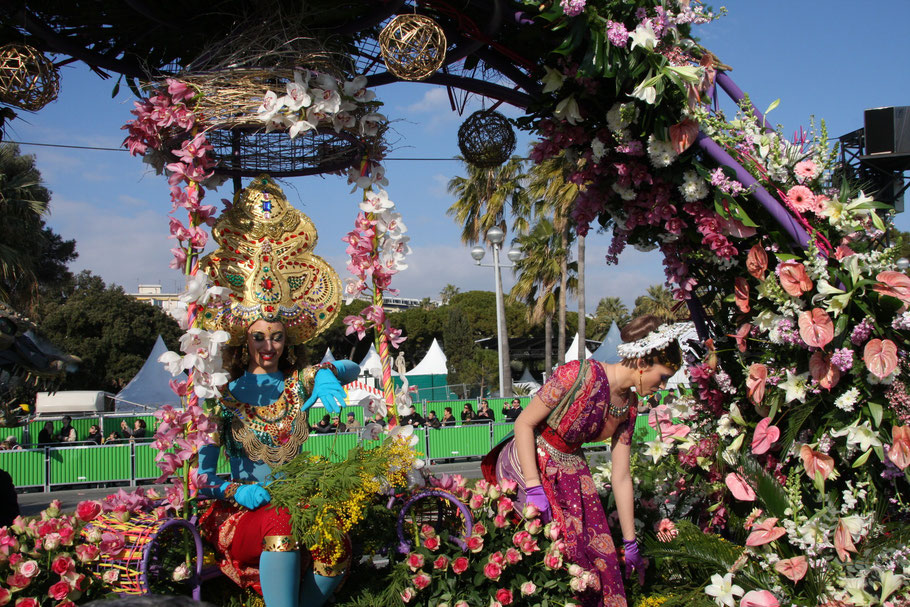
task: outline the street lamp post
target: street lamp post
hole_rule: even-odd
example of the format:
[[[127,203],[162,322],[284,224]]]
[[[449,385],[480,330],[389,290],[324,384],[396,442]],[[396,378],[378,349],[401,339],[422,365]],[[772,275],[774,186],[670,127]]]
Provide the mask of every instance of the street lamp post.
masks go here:
[[[501,278],[501,267],[511,267],[500,265],[499,253],[506,234],[499,227],[493,226],[486,232],[486,238],[491,244],[493,255],[493,261],[496,302],[497,336],[497,342],[499,373],[499,392],[501,397],[511,397],[511,379],[508,383],[508,392],[506,392],[506,367],[509,363],[508,341],[505,318],[504,299]],[[478,266],[491,267],[480,263],[486,253],[484,247],[478,245],[471,249],[471,255]],[[513,263],[521,257],[521,252],[513,248],[506,254]]]

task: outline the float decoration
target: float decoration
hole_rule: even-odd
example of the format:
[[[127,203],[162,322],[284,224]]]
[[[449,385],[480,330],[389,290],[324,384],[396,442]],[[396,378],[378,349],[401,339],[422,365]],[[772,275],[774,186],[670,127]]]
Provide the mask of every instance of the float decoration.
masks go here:
[[[430,77],[441,67],[445,59],[447,46],[445,34],[440,26],[429,17],[415,14],[401,14],[391,20],[380,33],[379,44],[383,60],[388,70],[401,79],[411,81],[420,81]]]
[[[29,45],[21,44],[8,44],[0,48],[0,101],[28,111],[38,111],[57,98],[59,90],[59,76],[57,67],[42,53]]]
[[[507,118],[500,113],[492,110],[478,110],[470,115],[458,129],[458,145],[466,162],[479,168],[493,168],[501,165],[506,162],[514,151],[516,144],[516,137],[513,129]]]

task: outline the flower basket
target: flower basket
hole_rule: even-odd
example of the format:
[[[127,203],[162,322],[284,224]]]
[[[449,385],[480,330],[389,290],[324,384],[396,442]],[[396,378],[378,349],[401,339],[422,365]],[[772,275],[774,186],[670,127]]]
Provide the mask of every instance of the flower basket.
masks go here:
[[[56,66],[38,50],[30,46],[21,44],[8,44],[0,48],[0,101],[30,111],[37,111],[56,99],[59,91],[59,76]]]
[[[203,559],[203,549],[200,535],[193,524],[183,518],[159,518],[155,512],[142,512],[132,515],[126,522],[121,522],[114,513],[103,514],[85,526],[81,534],[85,537],[100,531],[103,547],[106,541],[115,548],[109,551],[115,555],[102,557],[94,568],[112,591],[121,595],[139,595],[151,593],[153,584],[164,576],[169,580],[174,579],[175,563],[165,563],[169,556],[168,550],[173,550],[174,546],[191,548],[190,558],[195,552],[195,570],[191,572],[193,596],[198,601],[200,594],[200,578]],[[117,543],[122,544],[122,549],[116,553]],[[186,557],[180,555],[180,562],[186,562]]]

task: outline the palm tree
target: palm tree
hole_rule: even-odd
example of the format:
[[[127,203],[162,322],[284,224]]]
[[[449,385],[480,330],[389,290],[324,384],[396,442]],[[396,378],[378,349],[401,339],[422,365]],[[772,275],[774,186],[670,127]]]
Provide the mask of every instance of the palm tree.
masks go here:
[[[572,238],[570,216],[571,209],[579,193],[579,186],[565,178],[576,165],[566,157],[565,152],[541,162],[530,169],[527,188],[528,199],[533,201],[530,205],[537,214],[552,216],[553,224],[561,239],[560,247],[567,250]],[[559,294],[557,364],[565,363],[566,338],[565,334],[566,318],[566,295],[568,291],[568,270],[569,256],[567,253],[562,260]],[[579,332],[584,335],[585,310],[584,301],[584,237],[578,236],[578,275],[577,292],[579,296]],[[579,359],[583,359],[585,342],[581,341]]]
[[[506,232],[506,215],[511,214],[513,218],[513,229],[518,233],[525,233],[527,229],[527,219],[521,215],[520,210],[526,208],[522,183],[525,178],[522,159],[513,156],[508,162],[499,167],[484,169],[465,163],[468,177],[456,176],[448,182],[448,192],[457,198],[447,212],[463,227],[461,238],[463,243],[472,244],[484,239],[488,229],[496,225]],[[510,397],[512,384],[508,339],[508,335],[503,335],[502,372],[503,397]]]
[[[455,295],[459,293],[459,288],[451,284],[447,284],[440,292],[439,294],[442,305],[447,305]]]
[[[557,307],[556,289],[560,278],[560,259],[565,256],[565,251],[558,248],[560,239],[549,220],[541,217],[529,234],[520,237],[515,241],[523,255],[515,264],[513,272],[517,274],[517,280],[510,293],[510,301],[526,303],[527,307],[527,318],[532,325],[544,321],[545,343],[545,369],[548,375],[552,368],[552,320]]]
[[[645,314],[650,314],[658,317],[666,321],[675,321],[684,319],[688,317],[688,309],[674,298],[671,291],[661,283],[647,287],[646,295],[639,296],[635,301],[635,306],[632,315],[636,317]]]
[[[34,269],[35,252],[41,249],[44,237],[41,216],[47,212],[51,193],[42,185],[40,173],[35,166],[35,156],[21,156],[17,145],[7,143],[0,145],[0,298],[8,301],[13,290],[28,291],[35,285]]]
[[[596,311],[594,321],[594,331],[593,335],[595,339],[602,339],[611,326],[615,322],[620,329],[631,319],[628,308],[618,297],[604,297],[599,301]]]

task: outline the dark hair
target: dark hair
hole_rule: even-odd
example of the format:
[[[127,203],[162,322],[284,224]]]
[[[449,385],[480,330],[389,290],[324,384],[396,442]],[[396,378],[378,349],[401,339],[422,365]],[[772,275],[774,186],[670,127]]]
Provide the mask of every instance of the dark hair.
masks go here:
[[[444,407],[444,412],[452,413],[453,412],[451,407],[447,406],[448,407]]]
[[[146,420],[140,419],[135,420],[137,421],[140,427],[140,428],[145,429],[147,426]]]
[[[223,348],[223,366],[228,373],[231,381],[235,380],[243,375],[247,369],[248,363],[244,365],[243,358],[243,350],[248,347],[245,342],[241,345],[237,346],[227,346]],[[286,377],[294,371],[302,368],[304,359],[305,349],[305,345],[291,346],[286,345],[278,362],[278,368]],[[289,352],[294,352],[295,364],[291,364],[289,358]]]
[[[355,417],[355,413],[353,412],[347,412],[347,417]]]
[[[661,325],[666,324],[666,321],[654,315],[642,315],[633,319],[620,330],[620,336],[624,343],[633,342],[642,339],[652,332],[658,329]],[[662,364],[675,370],[681,366],[682,360],[682,353],[678,341],[674,341],[661,350],[652,352],[640,359],[647,365]]]
[[[473,406],[469,403],[465,402],[464,405],[466,408],[467,406],[469,410],[473,411]]]
[[[65,415],[62,419],[63,422],[71,422],[72,420],[72,419],[69,415]]]

